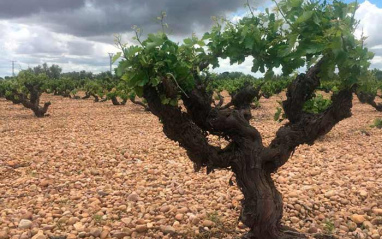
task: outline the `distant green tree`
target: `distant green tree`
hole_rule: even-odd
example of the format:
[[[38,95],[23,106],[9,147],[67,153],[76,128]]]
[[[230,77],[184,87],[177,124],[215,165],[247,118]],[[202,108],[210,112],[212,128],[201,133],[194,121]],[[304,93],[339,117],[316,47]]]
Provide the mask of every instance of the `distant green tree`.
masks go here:
[[[378,81],[382,81],[382,70],[378,69],[376,69],[376,68],[372,70],[372,72],[375,76]]]
[[[57,79],[60,77],[62,70],[63,69],[59,66],[54,64],[49,67],[47,63],[43,63],[43,66],[39,65],[31,69],[30,70],[36,75],[38,75],[44,73],[48,78],[53,79]]]

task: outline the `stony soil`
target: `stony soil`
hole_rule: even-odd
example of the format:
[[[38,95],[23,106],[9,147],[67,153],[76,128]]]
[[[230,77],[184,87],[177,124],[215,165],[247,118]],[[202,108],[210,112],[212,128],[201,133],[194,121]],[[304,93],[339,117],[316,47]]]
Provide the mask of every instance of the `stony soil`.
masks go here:
[[[208,175],[204,172],[194,173],[193,168],[183,149],[163,135],[159,120],[136,105],[114,106],[110,102],[95,103],[90,100],[73,100],[55,96],[44,96],[44,100],[50,100],[52,104],[49,110],[50,116],[40,119],[34,117],[31,111],[0,98],[0,239],[96,238],[237,238],[245,229],[237,220],[240,208],[241,195],[237,188],[228,184],[233,173],[224,170]],[[299,147],[292,158],[274,177],[284,197],[284,223],[310,235],[317,233],[333,234],[340,238],[382,238],[382,130],[369,128],[374,119],[382,116],[372,108],[354,100],[353,117],[341,122],[328,135],[317,141],[315,145]],[[268,100],[261,100],[261,108],[253,111],[254,117],[251,123],[263,133],[265,144],[270,141],[281,124],[273,121],[277,96]],[[219,145],[217,138],[210,139]]]

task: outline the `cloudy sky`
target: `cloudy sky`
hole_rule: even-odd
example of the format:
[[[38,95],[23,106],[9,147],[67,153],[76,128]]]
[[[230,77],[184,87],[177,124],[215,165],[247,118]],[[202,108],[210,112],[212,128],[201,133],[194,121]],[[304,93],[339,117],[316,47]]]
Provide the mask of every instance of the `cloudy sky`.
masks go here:
[[[12,74],[12,61],[16,61],[15,66],[15,72],[44,63],[61,65],[64,72],[83,70],[97,72],[108,70],[109,59],[107,53],[119,51],[113,44],[114,34],[121,33],[125,35],[125,41],[132,43],[132,26],[137,25],[142,28],[144,32],[157,32],[161,27],[155,20],[162,10],[167,12],[167,22],[175,39],[190,36],[193,32],[201,34],[208,30],[212,23],[211,16],[225,16],[232,19],[240,18],[247,12],[243,7],[246,0],[107,0],[0,0],[0,77]],[[372,67],[382,68],[382,32],[379,24],[382,24],[382,0],[360,0],[361,4],[356,16],[361,20],[359,34],[363,28],[365,35],[369,36],[367,43],[370,49],[376,53]],[[222,61],[220,71],[243,71],[249,74],[252,62],[248,61],[239,66],[229,66],[228,61]],[[253,6],[261,8],[271,6],[270,0],[253,0]]]

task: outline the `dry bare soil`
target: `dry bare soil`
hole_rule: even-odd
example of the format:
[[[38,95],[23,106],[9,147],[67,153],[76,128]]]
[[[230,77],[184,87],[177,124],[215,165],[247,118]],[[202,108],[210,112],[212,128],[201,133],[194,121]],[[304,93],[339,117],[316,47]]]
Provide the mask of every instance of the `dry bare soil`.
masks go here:
[[[184,150],[164,136],[157,118],[136,105],[114,106],[110,102],[95,103],[91,100],[71,100],[56,96],[44,95],[43,100],[50,100],[52,104],[48,112],[51,116],[40,119],[35,118],[30,110],[0,99],[0,239],[9,238],[16,239],[77,238],[236,238],[246,229],[238,221],[241,195],[238,189],[228,183],[232,175],[230,171],[219,171],[206,176],[205,171],[196,173]],[[283,223],[306,233],[331,233],[340,238],[382,238],[382,130],[370,128],[375,118],[382,116],[370,106],[360,104],[355,98],[352,117],[341,122],[326,136],[318,140],[314,146],[300,146],[289,161],[274,177],[278,188],[283,194],[285,204]],[[273,121],[277,97],[261,101],[261,108],[253,111],[254,119],[250,122],[260,130],[267,145],[281,124]],[[210,140],[217,144],[222,143],[215,137]]]

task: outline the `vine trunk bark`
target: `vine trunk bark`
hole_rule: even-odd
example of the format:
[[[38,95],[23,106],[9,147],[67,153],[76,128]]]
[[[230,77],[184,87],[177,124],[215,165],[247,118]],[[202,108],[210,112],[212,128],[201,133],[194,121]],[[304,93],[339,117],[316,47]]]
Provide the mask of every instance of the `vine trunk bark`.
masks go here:
[[[242,207],[240,216],[240,220],[251,230],[243,236],[243,239],[279,239],[306,238],[305,236],[292,229],[287,228],[282,226],[281,220],[283,215],[283,202],[281,193],[277,189],[271,176],[272,171],[270,171],[266,162],[269,160],[268,155],[264,154],[259,146],[258,150],[249,150],[241,157],[239,156],[232,168],[236,178],[237,185],[243,194],[244,198],[241,203]]]
[[[262,169],[256,168],[245,167],[244,171],[236,173],[237,182],[244,196],[242,203],[242,209],[240,219],[246,226],[250,228],[250,232],[243,238],[258,239],[273,239],[280,238],[281,234],[281,220],[283,213],[283,206],[282,197],[276,188],[271,177],[271,174]]]

